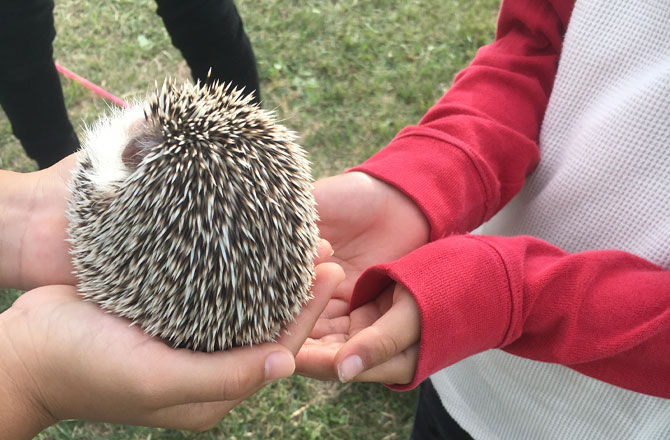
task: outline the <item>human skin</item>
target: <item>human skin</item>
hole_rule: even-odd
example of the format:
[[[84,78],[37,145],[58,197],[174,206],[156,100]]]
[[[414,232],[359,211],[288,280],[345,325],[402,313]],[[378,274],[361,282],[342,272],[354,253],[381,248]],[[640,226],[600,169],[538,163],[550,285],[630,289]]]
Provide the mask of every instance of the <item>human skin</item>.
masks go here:
[[[291,375],[294,370],[294,354],[298,351],[329,299],[332,292],[343,277],[341,269],[333,263],[324,263],[316,267],[317,276],[313,288],[314,297],[276,342],[211,353],[194,352],[186,349],[173,349],[160,340],[147,335],[127,320],[104,312],[93,303],[83,301],[72,286],[49,286],[35,289],[22,295],[11,308],[0,315],[0,438],[30,438],[58,420],[74,418],[94,421],[197,430],[208,429],[218,422],[229,410],[270,381]]]
[[[420,337],[420,317],[417,305],[409,291],[400,284],[392,284],[375,300],[349,312],[349,304],[356,280],[366,268],[376,264],[392,261],[427,243],[429,238],[430,226],[423,213],[411,199],[393,187],[364,173],[352,172],[317,181],[314,192],[320,217],[319,225],[321,236],[331,243],[335,252],[332,259],[344,269],[347,278],[338,286],[329,304],[296,358],[298,374],[325,380],[339,379],[343,381],[369,381],[389,383],[409,383],[413,377],[418,357],[418,345]]]
[[[68,191],[67,184],[75,159],[72,155],[47,170],[25,174],[0,171],[0,274],[0,286],[30,289],[0,316],[0,438],[17,439],[30,438],[57,420],[71,418],[118,423],[200,430],[210,428],[233,407],[271,380],[290,375],[295,370],[294,357],[329,300],[334,290],[344,276],[340,267],[332,263],[323,263],[332,253],[330,245],[323,240],[319,245],[316,260],[316,276],[312,290],[314,297],[276,342],[206,354],[172,349],[161,341],[145,334],[127,320],[102,312],[96,305],[82,300],[72,285],[75,281],[68,251],[65,210]]]
[[[49,168],[31,173],[18,173],[0,170],[0,260],[0,286],[26,290],[41,286],[63,284],[72,285],[76,283],[69,254],[66,229],[67,221],[65,214],[69,192],[67,186],[71,178],[70,173],[76,162],[76,155],[71,155]]]

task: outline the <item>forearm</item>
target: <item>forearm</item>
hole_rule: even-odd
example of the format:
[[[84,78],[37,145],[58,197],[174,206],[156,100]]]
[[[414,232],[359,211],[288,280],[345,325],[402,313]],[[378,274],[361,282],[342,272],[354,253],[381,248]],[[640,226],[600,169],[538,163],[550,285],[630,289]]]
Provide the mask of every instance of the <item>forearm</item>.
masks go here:
[[[490,218],[520,190],[528,173],[535,167],[539,159],[538,141],[540,128],[552,89],[565,30],[573,2],[567,1],[524,0],[504,2],[500,13],[496,41],[479,50],[471,65],[457,75],[451,88],[426,114],[418,125],[404,128],[390,144],[355,170],[367,173],[394,186],[410,197],[425,214],[431,224],[431,241],[453,234],[472,230]]]
[[[21,244],[24,238],[29,217],[32,201],[30,175],[0,170],[0,218],[0,287],[18,287],[21,283],[19,279],[21,271]]]
[[[45,411],[41,410],[34,397],[25,373],[25,366],[19,357],[15,345],[9,335],[6,321],[13,312],[10,310],[0,314],[0,438],[9,440],[20,439],[31,439],[41,431],[50,425],[52,421]]]
[[[670,397],[669,361],[667,355],[670,345],[670,299],[667,294],[670,283],[670,272],[631,254],[614,250],[593,251],[571,254],[533,237],[456,236],[434,242],[395,262],[377,266],[361,275],[352,299],[352,308],[370,300],[367,295],[394,280],[406,286],[414,296],[421,313],[421,346],[416,376],[410,387],[434,372],[474,354],[493,348],[500,348],[522,357],[568,366],[584,374],[620,387],[647,394],[666,398]]]

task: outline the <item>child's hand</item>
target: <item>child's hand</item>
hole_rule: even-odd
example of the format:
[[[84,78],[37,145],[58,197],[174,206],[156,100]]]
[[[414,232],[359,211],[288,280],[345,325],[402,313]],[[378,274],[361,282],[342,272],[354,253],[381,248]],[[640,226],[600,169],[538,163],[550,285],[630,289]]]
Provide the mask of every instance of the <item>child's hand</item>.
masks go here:
[[[345,270],[346,278],[334,292],[333,297],[310,336],[319,339],[320,348],[317,355],[316,345],[310,344],[311,355],[307,357],[301,354],[306,363],[298,362],[298,370],[307,375],[327,379],[336,377],[335,354],[340,346],[352,336],[351,330],[359,331],[372,324],[387,311],[391,303],[392,290],[385,294],[386,300],[379,299],[377,303],[386,301],[386,309],[382,310],[370,304],[355,311],[349,316],[348,309],[355,282],[364,270],[373,265],[394,260],[425,244],[429,237],[429,224],[423,213],[411,199],[392,186],[363,173],[351,172],[317,181],[314,192],[320,219],[319,226],[321,236],[331,243],[335,252],[331,260],[337,263]],[[369,367],[374,359],[380,359],[377,354],[366,352],[361,354],[364,364]],[[403,300],[396,307],[404,307],[407,303]],[[346,345],[348,349],[358,345]]]
[[[342,330],[342,318],[329,327],[327,318],[323,317],[319,320],[319,327],[311,334],[317,339],[307,339],[296,359],[296,368],[299,374],[324,380],[338,379],[343,382],[354,381],[381,382],[391,384],[407,384],[413,379],[418,359],[421,324],[418,306],[410,293],[401,285],[392,285],[374,301],[355,309],[348,317],[348,329]]]
[[[422,212],[412,200],[395,188],[382,181],[360,172],[352,172],[316,181],[314,191],[319,217],[318,224],[321,236],[331,244],[335,252],[331,260],[341,266],[345,270],[346,277],[333,295],[333,299],[326,310],[326,314],[331,317],[346,315],[355,282],[364,270],[373,265],[394,260],[427,243],[430,231],[429,223]]]
[[[423,213],[411,199],[393,187],[364,173],[351,172],[317,181],[314,192],[320,217],[319,226],[321,236],[331,243],[335,252],[331,260],[341,265],[346,275],[315,327],[296,359],[297,370],[300,374],[326,380],[338,378],[338,367],[340,379],[408,383],[413,377],[417,359],[420,330],[420,320],[417,307],[411,295],[402,287],[390,288],[375,301],[348,313],[349,304],[355,283],[363,271],[373,265],[394,260],[425,244],[429,237],[429,224]],[[362,365],[365,372],[357,374]]]

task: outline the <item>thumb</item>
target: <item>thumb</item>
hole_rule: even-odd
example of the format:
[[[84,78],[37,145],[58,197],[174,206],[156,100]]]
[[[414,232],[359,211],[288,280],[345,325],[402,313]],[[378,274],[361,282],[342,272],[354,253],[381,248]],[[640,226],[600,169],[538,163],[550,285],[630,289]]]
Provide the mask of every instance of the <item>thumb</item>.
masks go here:
[[[396,298],[391,308],[370,326],[360,331],[344,344],[335,357],[338,375],[341,382],[347,382],[353,380],[364,371],[369,370],[390,360],[417,343],[420,338],[421,322],[419,309],[413,297],[405,287],[398,284],[396,288]]]
[[[328,303],[331,297],[333,292],[344,278],[344,273],[340,266],[334,263],[322,263],[315,267],[315,277],[312,288],[312,292],[314,296],[302,309],[294,322],[288,324],[283,334],[278,340],[278,342],[292,351],[296,355],[303,344],[314,327],[319,317]]]

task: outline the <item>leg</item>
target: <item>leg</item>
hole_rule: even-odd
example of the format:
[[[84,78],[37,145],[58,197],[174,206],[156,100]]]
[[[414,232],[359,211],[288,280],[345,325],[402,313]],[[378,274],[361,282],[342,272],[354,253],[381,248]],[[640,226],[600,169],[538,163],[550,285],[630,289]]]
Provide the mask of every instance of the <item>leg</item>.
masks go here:
[[[411,436],[411,440],[472,440],[472,437],[464,430],[451,417],[444,408],[439,397],[430,380],[428,379],[421,384],[420,393],[418,400],[413,428]]]
[[[67,115],[59,77],[53,63],[52,41],[55,36],[52,0],[3,0],[0,4],[0,84],[0,102],[11,124],[14,135],[19,139],[28,155],[36,161],[40,168],[45,168],[77,150],[79,143]]]
[[[244,30],[242,21],[232,0],[156,0],[158,7],[157,12],[163,21],[175,47],[179,49],[191,69],[192,75],[196,80],[206,81],[208,72],[211,67],[211,79],[223,82],[230,82],[239,87],[245,87],[246,92],[255,92],[255,102],[260,102],[260,90],[255,58],[250,42]]]

